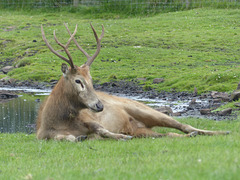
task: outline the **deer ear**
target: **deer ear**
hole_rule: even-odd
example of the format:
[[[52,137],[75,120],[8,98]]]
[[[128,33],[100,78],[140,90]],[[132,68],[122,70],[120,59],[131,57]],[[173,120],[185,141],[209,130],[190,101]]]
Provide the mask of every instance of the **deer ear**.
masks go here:
[[[67,64],[63,63],[62,64],[61,69],[63,73],[63,74],[65,78],[69,70]]]

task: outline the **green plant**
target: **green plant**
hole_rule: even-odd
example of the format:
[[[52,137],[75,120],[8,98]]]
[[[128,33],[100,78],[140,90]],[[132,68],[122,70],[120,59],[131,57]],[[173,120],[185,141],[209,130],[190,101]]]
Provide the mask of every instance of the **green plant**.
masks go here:
[[[43,179],[140,179],[214,179],[238,179],[239,159],[240,147],[239,140],[240,136],[239,129],[240,125],[239,120],[229,120],[217,122],[212,120],[189,118],[181,118],[179,121],[204,129],[219,130],[230,130],[232,134],[225,136],[198,136],[194,138],[156,138],[158,139],[146,138],[135,139],[128,141],[118,141],[106,139],[104,140],[88,140],[77,143],[49,141],[39,141],[35,138],[35,134],[30,135],[22,134],[0,134],[1,147],[0,156],[0,167],[1,171],[0,175],[0,179],[25,179],[30,178],[38,180]],[[163,132],[173,131],[166,128],[157,128],[156,131]]]

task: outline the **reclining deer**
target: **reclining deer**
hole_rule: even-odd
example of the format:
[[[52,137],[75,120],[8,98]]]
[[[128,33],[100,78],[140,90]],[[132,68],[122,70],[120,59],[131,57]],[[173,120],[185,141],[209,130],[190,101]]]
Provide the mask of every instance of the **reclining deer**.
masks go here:
[[[66,140],[75,142],[90,134],[97,134],[103,137],[126,140],[135,137],[161,137],[165,136],[176,137],[190,137],[197,134],[206,135],[228,134],[228,132],[203,130],[195,128],[189,125],[183,124],[166,115],[151,108],[141,103],[132,100],[114,96],[101,92],[96,92],[93,87],[90,72],[90,66],[99,53],[101,46],[101,40],[104,35],[104,28],[102,25],[102,32],[99,38],[97,34],[92,25],[91,25],[97,44],[97,49],[93,56],[91,56],[79,45],[74,37],[77,31],[77,24],[73,35],[69,30],[66,24],[64,24],[70,36],[68,42],[64,45],[60,43],[56,36],[54,30],[54,38],[57,44],[63,48],[68,58],[63,56],[53,49],[47,40],[42,26],[41,25],[42,36],[47,46],[52,52],[70,65],[70,67],[63,63],[61,68],[63,75],[52,91],[50,95],[40,107],[37,120],[37,139],[45,139]],[[68,48],[71,41],[75,43],[77,47],[87,58],[87,62],[79,67],[74,64]],[[157,126],[175,128],[187,134],[182,134],[172,133],[162,134],[152,131],[151,128]]]

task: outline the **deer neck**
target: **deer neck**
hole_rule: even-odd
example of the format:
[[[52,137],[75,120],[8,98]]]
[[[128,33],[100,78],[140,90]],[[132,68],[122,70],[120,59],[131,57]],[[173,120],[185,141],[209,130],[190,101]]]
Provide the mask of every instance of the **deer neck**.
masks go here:
[[[64,78],[62,77],[59,81],[56,86],[53,90],[51,95],[54,100],[50,100],[54,103],[55,103],[58,108],[58,110],[59,116],[60,116],[64,119],[70,119],[74,118],[78,116],[80,110],[84,108],[82,104],[78,101],[76,97],[70,93],[67,92],[66,88],[70,88],[71,87],[66,87],[66,83],[64,82]]]

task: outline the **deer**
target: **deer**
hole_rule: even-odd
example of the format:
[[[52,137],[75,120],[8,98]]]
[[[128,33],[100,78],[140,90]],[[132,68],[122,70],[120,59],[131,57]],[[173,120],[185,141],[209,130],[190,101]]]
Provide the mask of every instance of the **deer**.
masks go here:
[[[47,39],[42,24],[41,29],[42,37],[49,50],[61,59],[67,63],[62,63],[61,70],[63,74],[55,86],[50,94],[42,104],[38,111],[36,133],[37,139],[41,140],[45,140],[53,139],[58,141],[63,140],[74,142],[85,140],[89,135],[94,134],[104,138],[109,138],[117,140],[129,140],[133,138],[150,137],[158,138],[163,137],[192,137],[198,135],[224,135],[230,133],[227,131],[214,131],[198,129],[187,124],[183,124],[169,116],[158,111],[142,103],[129,99],[116,96],[103,92],[94,90],[92,80],[90,73],[90,66],[99,54],[101,47],[101,41],[104,35],[104,27],[102,24],[102,32],[99,38],[91,22],[90,25],[97,43],[97,48],[94,54],[91,56],[79,45],[75,37],[77,30],[77,24],[73,33],[71,33],[66,23],[64,23],[66,29],[70,37],[65,45],[60,42],[56,36],[55,29],[53,35],[56,42],[63,49],[66,54],[67,58],[52,48]],[[68,48],[72,40],[78,49],[86,56],[87,60],[83,65],[79,66],[74,65],[72,57]],[[161,127],[174,128],[184,133],[159,133],[152,130],[152,127]]]

